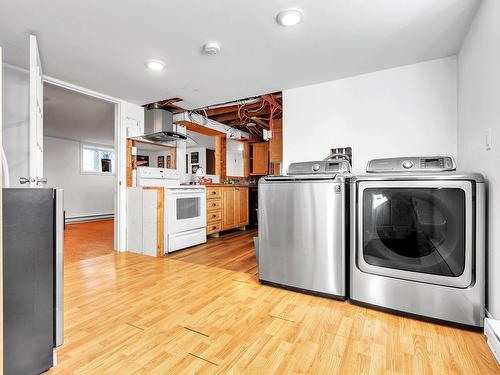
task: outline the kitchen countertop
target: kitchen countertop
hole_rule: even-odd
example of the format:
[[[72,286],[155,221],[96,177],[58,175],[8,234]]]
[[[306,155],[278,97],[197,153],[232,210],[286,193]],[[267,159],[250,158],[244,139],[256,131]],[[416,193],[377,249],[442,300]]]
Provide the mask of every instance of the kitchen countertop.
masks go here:
[[[216,183],[212,183],[210,184],[205,184],[206,187],[248,187],[246,188],[251,187],[253,186],[246,184],[230,184]]]

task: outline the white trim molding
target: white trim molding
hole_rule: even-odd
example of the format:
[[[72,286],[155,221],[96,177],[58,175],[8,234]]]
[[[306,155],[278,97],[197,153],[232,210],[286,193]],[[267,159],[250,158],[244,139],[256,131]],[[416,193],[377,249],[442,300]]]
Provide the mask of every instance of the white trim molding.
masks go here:
[[[489,318],[485,318],[484,331],[487,338],[487,343],[494,355],[498,363],[500,364],[500,321]]]
[[[126,173],[126,139],[124,107],[127,103],[124,101],[86,88],[63,81],[56,78],[44,75],[43,80],[47,83],[51,84],[103,100],[110,102],[115,104],[115,137],[116,179],[115,209],[114,248],[117,251],[126,251],[126,185],[125,181]]]

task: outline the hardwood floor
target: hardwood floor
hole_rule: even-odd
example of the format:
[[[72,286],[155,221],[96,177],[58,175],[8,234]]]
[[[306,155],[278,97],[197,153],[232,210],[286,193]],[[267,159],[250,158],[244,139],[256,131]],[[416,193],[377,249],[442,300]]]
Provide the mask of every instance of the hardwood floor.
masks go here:
[[[257,230],[253,229],[244,232],[237,230],[227,233],[217,238],[210,238],[207,244],[168,254],[167,258],[195,264],[205,265],[211,267],[216,267],[255,275],[258,271],[256,261],[253,237],[257,235]]]
[[[64,245],[65,247],[65,263],[87,259],[112,253],[114,246],[114,220],[97,221],[71,224],[66,224]]]
[[[209,241],[206,245],[178,252],[164,258],[155,258],[128,253],[114,253],[80,261],[66,262],[65,271],[65,342],[59,352],[59,365],[49,372],[56,374],[177,374],[208,373],[289,374],[293,373],[340,374],[499,374],[500,370],[488,348],[482,334],[405,318],[341,302],[261,285],[256,277],[252,246],[253,232],[236,232]]]

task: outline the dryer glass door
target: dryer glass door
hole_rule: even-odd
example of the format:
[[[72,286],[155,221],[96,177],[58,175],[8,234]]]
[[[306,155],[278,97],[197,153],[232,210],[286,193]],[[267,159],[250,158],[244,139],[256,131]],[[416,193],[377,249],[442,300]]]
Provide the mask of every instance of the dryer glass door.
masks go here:
[[[362,260],[366,268],[380,274],[425,282],[464,287],[470,285],[470,272],[466,273],[467,262],[470,258],[470,240],[467,236],[472,224],[468,199],[469,191],[462,186],[442,186],[422,186],[399,186],[402,182],[392,183],[386,182],[384,186],[367,186],[363,189],[362,200],[362,240]],[[422,182],[410,182],[413,184]]]

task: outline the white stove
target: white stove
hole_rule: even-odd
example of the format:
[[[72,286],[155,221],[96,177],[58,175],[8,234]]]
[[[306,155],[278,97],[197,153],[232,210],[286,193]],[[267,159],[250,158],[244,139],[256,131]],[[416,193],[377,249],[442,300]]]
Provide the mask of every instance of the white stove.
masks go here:
[[[137,186],[142,187],[163,187],[165,191],[165,221],[165,242],[164,251],[167,253],[179,250],[206,242],[206,193],[205,186],[201,185],[180,185],[180,173],[174,169],[143,167],[137,168]]]
[[[199,185],[184,185],[182,186],[170,186],[165,189],[166,199],[166,216],[165,225],[166,241],[165,252],[171,252],[206,242],[206,193],[205,186]]]
[[[174,169],[161,168],[145,167],[138,167],[137,170],[136,181],[136,185],[140,187],[156,187],[179,186],[180,184],[180,175],[178,170]]]

